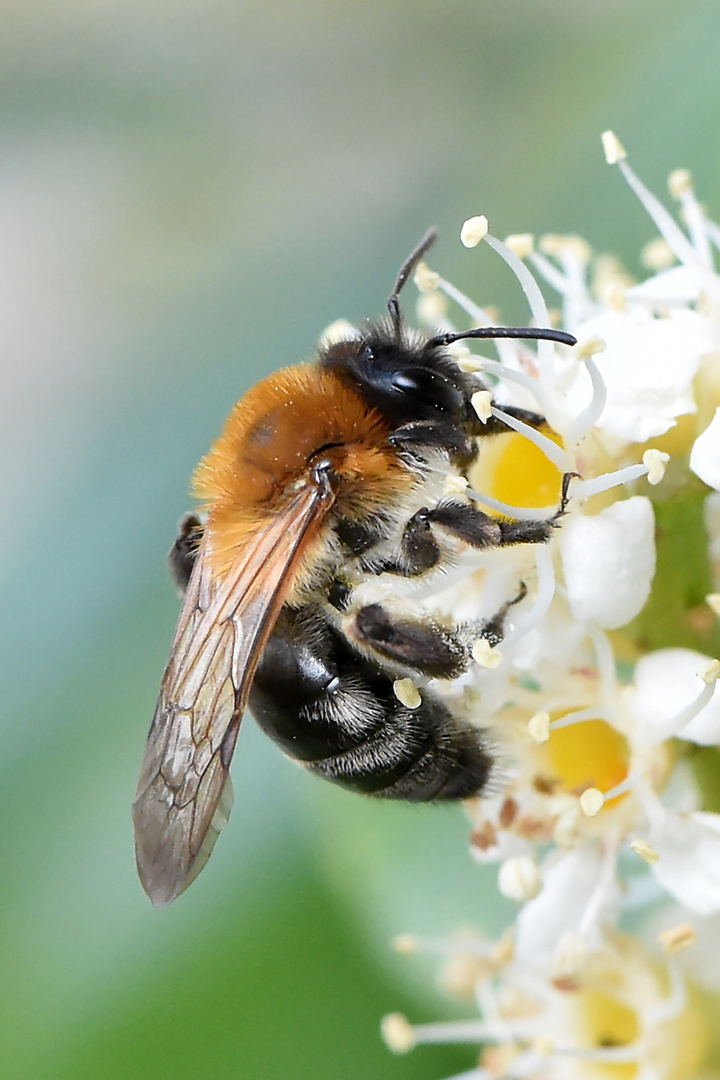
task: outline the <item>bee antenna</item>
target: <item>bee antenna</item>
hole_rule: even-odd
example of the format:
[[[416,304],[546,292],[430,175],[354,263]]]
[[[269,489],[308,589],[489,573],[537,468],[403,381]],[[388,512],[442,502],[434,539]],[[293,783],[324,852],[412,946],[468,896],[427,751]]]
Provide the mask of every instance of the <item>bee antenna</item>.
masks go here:
[[[577,345],[577,339],[569,333],[551,328],[515,327],[481,327],[455,333],[445,333],[438,335],[427,342],[425,348],[430,349],[447,345],[460,340],[475,338],[487,339],[510,338],[536,340],[549,340],[570,346]]]
[[[387,305],[394,328],[397,342],[401,338],[402,318],[399,303],[399,294],[419,262],[435,241],[438,234],[436,228],[431,227],[403,263],[399,271],[392,291],[387,301]]]

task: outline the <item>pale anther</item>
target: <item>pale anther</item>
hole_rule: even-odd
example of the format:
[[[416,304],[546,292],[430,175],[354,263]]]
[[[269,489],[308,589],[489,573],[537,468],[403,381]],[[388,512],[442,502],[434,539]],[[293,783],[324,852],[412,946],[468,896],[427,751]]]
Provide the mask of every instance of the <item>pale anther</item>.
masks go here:
[[[415,1045],[415,1038],[413,1028],[405,1016],[399,1013],[393,1013],[385,1016],[381,1022],[381,1032],[383,1039],[390,1050],[395,1053],[401,1054],[410,1051]]]
[[[507,898],[524,902],[535,898],[542,890],[542,876],[539,868],[532,858],[526,855],[519,855],[506,859],[500,866],[498,877],[498,886],[501,893]]]
[[[530,734],[534,741],[540,744],[548,741],[550,733],[550,717],[548,712],[538,712],[532,717],[528,723],[528,729]]]
[[[492,413],[492,395],[490,391],[485,390],[481,390],[475,392],[471,397],[471,404],[480,420],[484,423],[489,419]]]
[[[526,233],[524,234],[513,234],[506,237],[504,242],[509,249],[520,258],[527,258],[532,252],[534,248],[534,238],[532,234]]]
[[[512,931],[506,931],[503,936],[497,943],[492,953],[492,959],[494,963],[500,966],[510,962],[513,959],[515,951],[515,944]]]
[[[604,795],[596,788],[591,787],[585,790],[580,797],[580,806],[585,815],[589,817],[593,817],[597,815],[604,805]]]
[[[464,372],[474,374],[483,371],[485,366],[485,358],[473,355],[468,348],[465,355],[456,358],[459,369]]]
[[[589,263],[592,257],[592,249],[584,238],[571,234],[544,234],[539,241],[540,251],[559,259],[563,257],[570,258],[582,265]]]
[[[671,172],[668,178],[668,185],[669,191],[672,197],[678,200],[686,193],[692,190],[692,174],[687,168],[680,168]]]
[[[575,348],[574,355],[581,360],[585,360],[597,354],[605,351],[607,347],[606,342],[602,339],[598,337],[593,337],[580,342]]]
[[[488,233],[488,219],[483,215],[478,215],[466,220],[463,225],[460,234],[461,241],[465,247],[472,248],[478,245]]]
[[[448,305],[447,298],[439,291],[433,291],[428,293],[422,293],[418,299],[417,306],[417,312],[419,321],[425,325],[434,326],[440,325],[446,316]]]
[[[660,856],[650,844],[645,840],[641,838],[637,838],[630,843],[631,849],[645,861],[649,865],[655,865],[659,860]]]
[[[611,281],[604,284],[601,290],[601,297],[607,306],[616,311],[623,311],[627,303],[627,292],[625,286],[619,282],[615,281]]]
[[[491,646],[489,642],[484,638],[479,638],[473,645],[471,651],[474,660],[482,667],[489,669],[493,669],[499,666],[502,660],[502,654],[500,650]]]
[[[704,672],[699,673],[700,678],[708,685],[714,684],[720,677],[720,660],[713,659]]]
[[[355,338],[358,336],[358,330],[346,319],[340,318],[328,325],[324,330],[320,336],[319,341],[320,348],[325,348],[344,340]]]
[[[469,485],[469,481],[465,477],[460,475],[448,474],[445,478],[443,489],[443,495],[464,495]]]
[[[667,464],[670,459],[670,455],[656,449],[649,449],[643,455],[643,463],[648,467],[648,482],[652,485],[657,485],[663,478],[665,474]]]
[[[414,954],[417,950],[417,941],[414,935],[406,933],[395,936],[392,941],[392,946],[395,951],[402,954]]]
[[[607,164],[616,164],[626,157],[626,151],[613,131],[609,130],[603,132],[601,138]]]
[[[456,341],[445,347],[448,352],[458,364],[473,356],[467,345],[462,341]]]
[[[681,951],[693,945],[697,940],[697,934],[694,927],[689,923],[684,923],[663,931],[658,934],[658,939],[663,949],[666,953],[671,954]]]
[[[658,271],[669,268],[675,263],[676,257],[672,249],[668,243],[664,238],[659,237],[645,244],[640,254],[640,261],[642,265],[651,270]]]
[[[414,709],[418,708],[422,702],[422,697],[418,689],[410,678],[396,679],[393,684],[393,691],[398,700],[407,708]]]
[[[439,273],[430,269],[425,262],[421,261],[415,269],[414,278],[414,283],[421,292],[428,293],[437,289],[440,279]]]

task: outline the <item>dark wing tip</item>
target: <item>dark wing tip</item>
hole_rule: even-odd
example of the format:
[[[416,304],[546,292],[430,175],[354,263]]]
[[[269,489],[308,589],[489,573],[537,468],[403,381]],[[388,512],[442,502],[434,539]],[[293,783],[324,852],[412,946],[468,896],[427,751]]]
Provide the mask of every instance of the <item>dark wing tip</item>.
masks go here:
[[[135,829],[135,851],[138,874],[143,888],[155,908],[166,907],[191,884],[207,863],[218,836],[228,821],[233,803],[233,788],[229,777],[224,771],[218,775],[221,786],[213,806],[212,816],[201,830],[198,848],[194,852],[190,840],[196,809],[192,803],[182,808],[168,807],[166,800],[160,797],[167,789],[157,791],[151,786],[137,796],[133,806],[133,818]]]
[[[177,835],[177,823],[170,822],[166,815],[158,812],[157,799],[148,798],[147,793],[138,798],[133,806],[133,817],[135,828],[135,853],[138,875],[143,888],[154,906],[159,908],[169,905],[182,891],[187,881],[189,868],[178,850]]]

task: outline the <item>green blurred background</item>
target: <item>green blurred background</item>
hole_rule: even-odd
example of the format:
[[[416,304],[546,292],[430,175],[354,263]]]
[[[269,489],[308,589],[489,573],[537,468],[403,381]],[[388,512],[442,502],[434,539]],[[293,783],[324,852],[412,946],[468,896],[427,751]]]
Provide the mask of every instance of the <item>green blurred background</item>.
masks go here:
[[[412,809],[368,803],[306,777],[245,723],[235,761],[236,809],[207,870],[170,910],[153,911],[135,878],[129,812],[142,750],[178,607],[163,563],[177,520],[188,505],[189,476],[236,398],[263,373],[311,354],[318,333],[333,319],[380,313],[398,264],[431,222],[442,229],[433,264],[510,319],[526,318],[516,287],[488,250],[465,252],[455,238],[463,218],[484,211],[494,232],[581,231],[599,250],[616,250],[635,268],[636,252],[654,231],[618,175],[603,163],[598,133],[615,127],[645,180],[662,195],[670,168],[691,166],[702,198],[720,214],[718,115],[720,10],[717,0],[431,0],[252,2],[221,0],[5,0],[0,6],[0,241],[2,465],[8,518],[3,529],[0,929],[0,1077],[15,1080],[429,1078],[471,1067],[474,1049],[423,1049],[396,1060],[378,1040],[379,1016],[397,1008],[420,1020],[464,1010],[436,998],[431,965],[390,953],[388,939],[402,930],[444,934],[461,922],[496,931],[505,918],[491,874],[470,864],[461,810]]]

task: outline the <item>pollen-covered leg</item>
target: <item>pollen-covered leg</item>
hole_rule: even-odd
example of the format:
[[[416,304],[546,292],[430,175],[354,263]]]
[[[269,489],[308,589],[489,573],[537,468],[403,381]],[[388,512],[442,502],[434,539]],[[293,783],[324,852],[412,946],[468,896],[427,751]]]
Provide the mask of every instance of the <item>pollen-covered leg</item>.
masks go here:
[[[547,519],[523,520],[492,517],[477,508],[474,504],[445,499],[427,514],[427,525],[437,525],[472,547],[479,549],[523,543],[546,543],[551,537],[560,519],[565,513],[569,497],[569,483],[576,473],[566,473],[563,477],[560,503],[557,512]]]
[[[398,667],[408,669],[428,678],[453,679],[466,672],[474,661],[473,648],[477,641],[484,638],[493,647],[500,643],[504,635],[504,621],[509,607],[523,599],[527,590],[523,584],[517,597],[503,606],[490,620],[476,623],[466,623],[449,627],[439,623],[431,617],[410,619],[393,615],[380,604],[367,605],[344,620],[343,628],[348,637],[362,649],[372,653]]]
[[[461,633],[439,625],[433,620],[412,619],[393,617],[381,604],[372,604],[364,607],[345,621],[345,629],[349,636],[361,646],[369,648],[394,664],[419,672],[428,677],[451,679],[463,673],[469,666],[471,655],[469,644],[463,641]]]
[[[473,548],[480,549],[524,543],[544,543],[548,541],[555,527],[554,518],[542,520],[511,520],[491,517],[472,504],[453,501],[443,501],[429,513],[429,522],[444,529]]]
[[[408,577],[421,575],[441,563],[443,549],[432,527],[436,526],[476,549],[482,549],[528,543],[546,543],[551,537],[560,517],[564,515],[568,499],[568,484],[573,474],[565,474],[560,506],[556,514],[546,519],[526,520],[491,517],[473,504],[450,499],[441,501],[432,510],[424,506],[410,518],[403,531],[396,557],[373,565],[373,573],[387,572]]]

